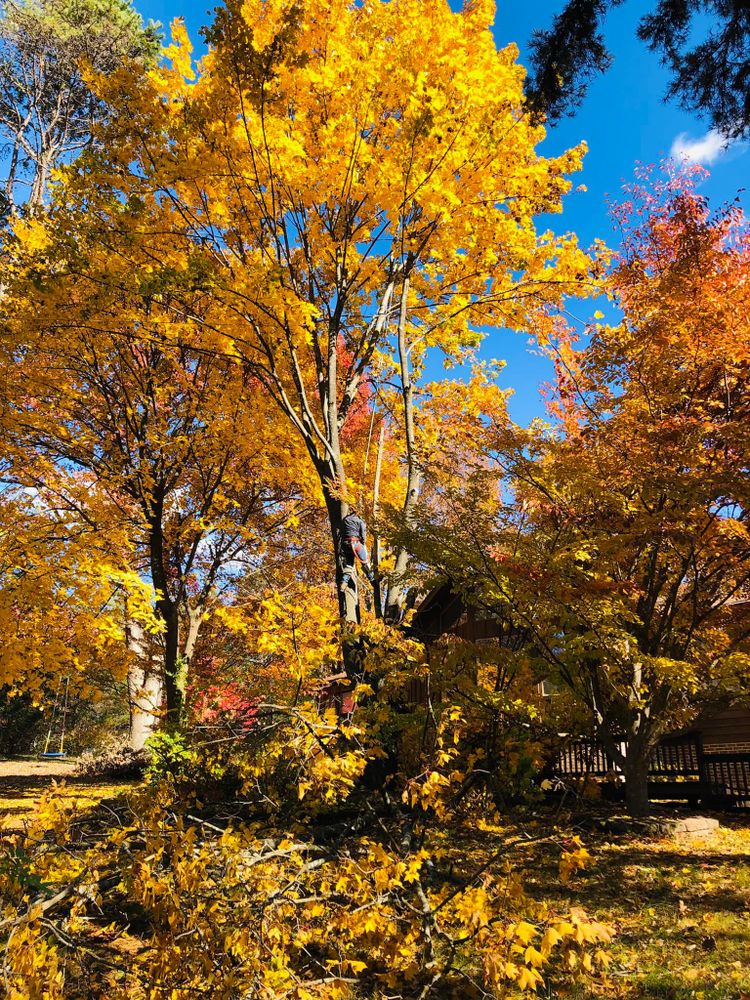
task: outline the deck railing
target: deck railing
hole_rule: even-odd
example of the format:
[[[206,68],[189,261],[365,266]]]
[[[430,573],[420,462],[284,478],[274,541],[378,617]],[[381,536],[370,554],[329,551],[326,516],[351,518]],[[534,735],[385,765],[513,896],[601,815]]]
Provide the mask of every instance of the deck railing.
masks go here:
[[[689,799],[720,808],[750,808],[750,753],[741,752],[715,753],[704,748],[699,736],[664,738],[652,752],[649,769],[649,797],[655,799]],[[572,739],[559,751],[553,766],[554,773],[560,777],[612,777],[622,782],[622,771],[615,759],[598,742],[587,739]],[[623,739],[619,745],[624,752],[627,744]]]

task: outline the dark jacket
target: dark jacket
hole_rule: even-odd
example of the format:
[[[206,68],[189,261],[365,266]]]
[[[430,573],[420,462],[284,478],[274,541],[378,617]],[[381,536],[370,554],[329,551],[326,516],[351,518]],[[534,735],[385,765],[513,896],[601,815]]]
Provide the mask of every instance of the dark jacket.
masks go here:
[[[359,539],[364,545],[366,542],[366,529],[364,521],[355,513],[350,513],[343,519],[342,528],[342,536],[345,541],[351,539]]]

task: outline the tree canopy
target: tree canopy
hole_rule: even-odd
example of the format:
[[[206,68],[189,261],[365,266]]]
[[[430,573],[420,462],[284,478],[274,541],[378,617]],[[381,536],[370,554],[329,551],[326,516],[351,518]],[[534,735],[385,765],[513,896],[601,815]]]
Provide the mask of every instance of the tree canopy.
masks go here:
[[[341,545],[341,525],[353,492],[347,436],[358,411],[392,383],[400,387],[400,413],[389,404],[407,461],[403,505],[407,516],[419,493],[420,466],[414,416],[414,383],[427,351],[436,347],[453,359],[465,358],[480,339],[479,324],[543,329],[564,292],[585,286],[590,263],[573,238],[535,233],[534,215],[559,209],[584,148],[547,160],[534,151],[544,132],[522,115],[522,73],[513,47],[498,53],[489,29],[491,11],[477,5],[457,14],[438,2],[430,6],[328,6],[314,15],[303,8],[222,8],[208,35],[212,47],[195,77],[184,27],[177,23],[170,64],[148,73],[126,68],[96,84],[109,109],[95,144],[70,170],[59,207],[46,223],[15,230],[31,253],[38,242],[50,274],[45,294],[65,303],[66,327],[76,328],[75,302],[89,319],[88,288],[130,298],[163,312],[162,332],[174,343],[232,358],[263,390],[304,446],[328,512],[334,551]],[[406,552],[398,555],[387,602],[398,609]],[[432,33],[430,46],[417,50],[427,24]],[[64,313],[52,304],[50,330]]]
[[[22,204],[31,212],[41,206],[53,167],[79,152],[91,141],[93,125],[103,110],[85,79],[87,70],[109,74],[129,59],[153,64],[160,49],[159,25],[151,22],[146,27],[129,0],[4,0],[0,12],[0,143],[8,163],[3,187],[4,211],[17,211]]]
[[[671,77],[666,96],[703,117],[728,140],[746,135],[750,126],[750,13],[745,3],[728,3],[723,0],[657,0],[642,17],[637,30],[638,38],[660,56]],[[533,105],[554,122],[580,105],[592,78],[609,68],[613,59],[607,47],[604,27],[608,10],[621,4],[623,0],[568,0],[549,28],[535,31],[531,40],[531,71],[527,91]]]

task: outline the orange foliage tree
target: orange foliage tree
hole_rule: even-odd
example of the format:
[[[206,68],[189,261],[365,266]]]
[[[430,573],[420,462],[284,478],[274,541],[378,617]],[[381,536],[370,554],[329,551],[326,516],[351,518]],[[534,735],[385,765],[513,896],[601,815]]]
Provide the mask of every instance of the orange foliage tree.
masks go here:
[[[577,351],[568,341],[557,344],[558,381],[552,403],[559,427],[533,426],[527,431],[502,422],[489,426],[482,444],[486,458],[444,505],[421,541],[422,551],[463,587],[468,600],[503,618],[520,643],[517,656],[568,687],[585,711],[590,729],[625,773],[627,800],[634,812],[646,809],[648,759],[660,735],[690,723],[701,709],[729,700],[750,689],[750,617],[743,602],[750,584],[750,535],[748,531],[748,394],[750,337],[747,276],[750,236],[740,212],[733,208],[713,217],[689,176],[679,175],[634,190],[616,212],[625,238],[608,280],[609,293],[624,313],[621,324],[592,326],[588,345]],[[473,510],[470,536],[456,514],[468,505]]]

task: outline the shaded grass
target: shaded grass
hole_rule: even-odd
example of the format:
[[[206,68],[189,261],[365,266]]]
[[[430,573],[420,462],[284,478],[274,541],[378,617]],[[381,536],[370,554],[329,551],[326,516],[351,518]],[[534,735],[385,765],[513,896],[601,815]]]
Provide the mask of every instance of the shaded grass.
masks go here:
[[[588,982],[564,993],[549,992],[548,996],[567,996],[582,1000],[601,996],[629,1000],[750,1000],[750,819],[724,817],[723,828],[704,838],[660,839],[637,838],[631,834],[616,837],[587,834],[582,839],[594,856],[590,867],[565,886],[556,879],[558,852],[549,845],[533,845],[525,853],[526,889],[538,899],[549,902],[555,909],[576,904],[615,930],[615,938],[608,950],[613,959],[606,982]],[[558,829],[561,838],[575,832],[572,825]]]

